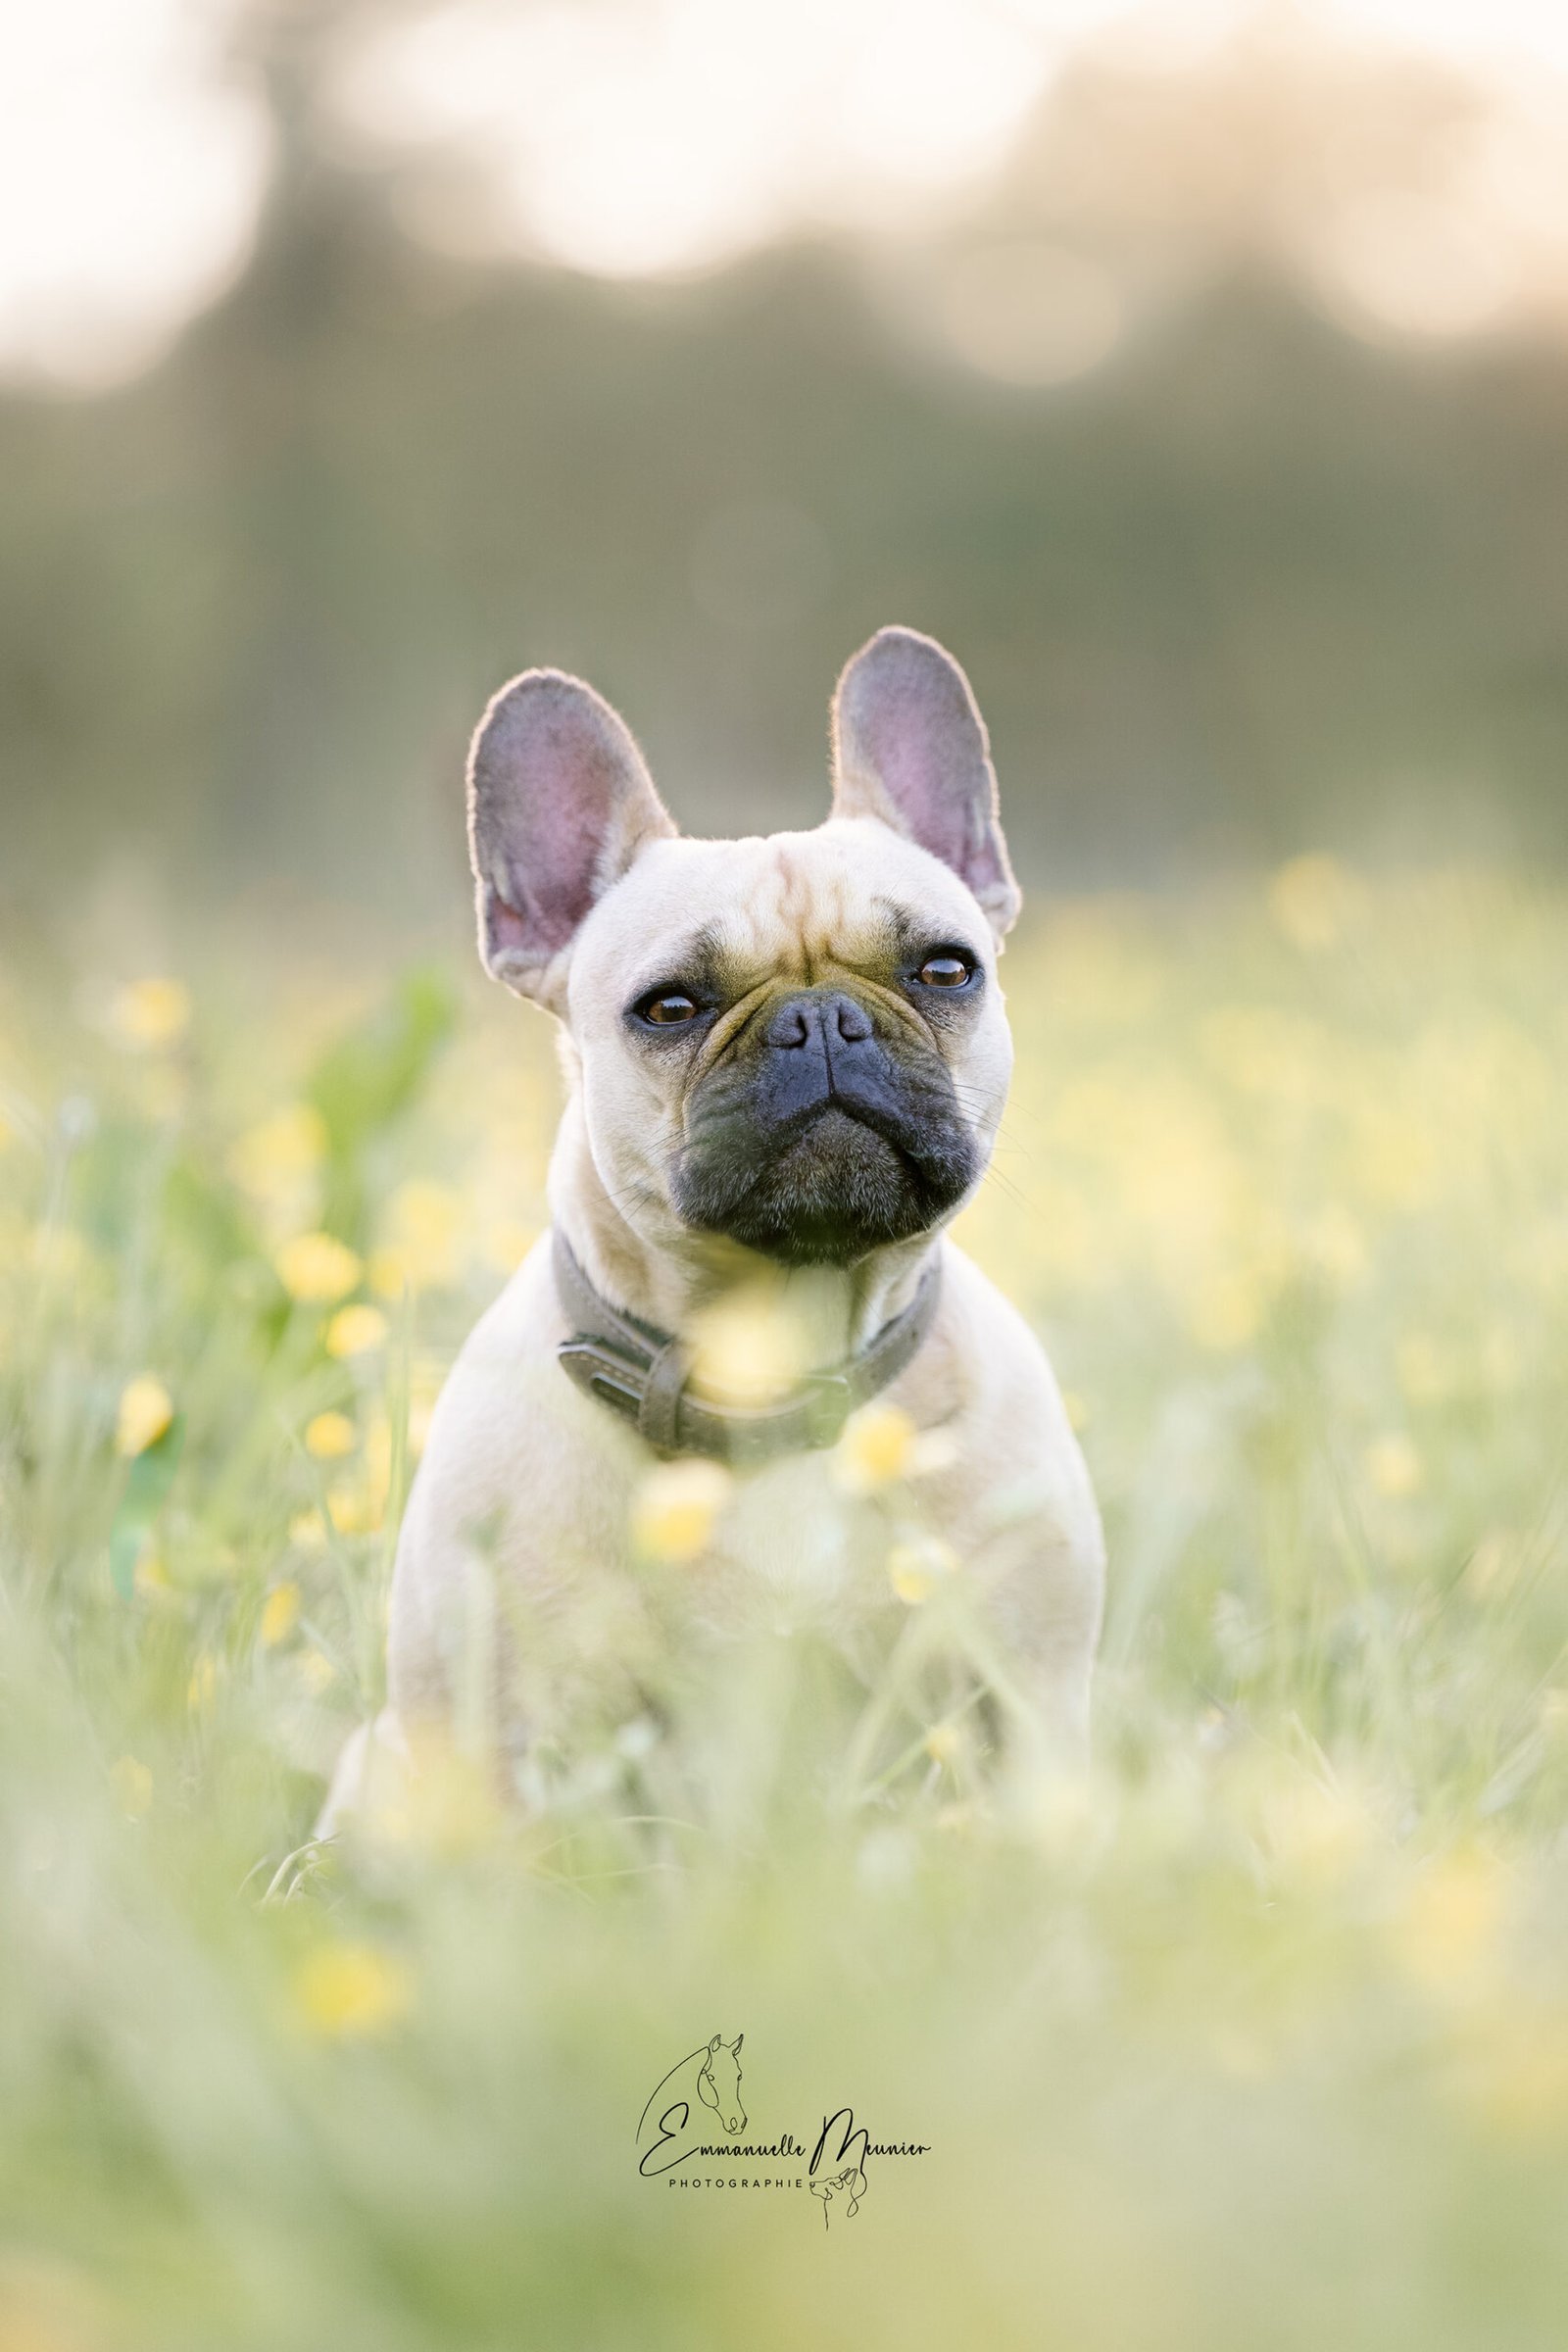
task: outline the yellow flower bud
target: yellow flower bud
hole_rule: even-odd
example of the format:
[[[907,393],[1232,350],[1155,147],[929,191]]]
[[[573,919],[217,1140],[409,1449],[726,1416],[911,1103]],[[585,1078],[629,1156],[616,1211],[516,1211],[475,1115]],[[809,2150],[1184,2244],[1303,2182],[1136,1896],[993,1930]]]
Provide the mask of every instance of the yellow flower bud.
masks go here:
[[[357,1253],[335,1237],[322,1231],[295,1236],[278,1250],[274,1263],[280,1280],[290,1297],[303,1303],[330,1304],[343,1298],[360,1281],[362,1266]]]
[[[1420,1455],[1410,1439],[1402,1434],[1390,1434],[1379,1439],[1367,1448],[1364,1459],[1367,1477],[1377,1494],[1394,1498],[1407,1497],[1418,1492],[1424,1482],[1424,1471]]]
[[[367,1943],[335,1941],[320,1945],[303,1960],[293,1978],[293,1993],[297,2011],[309,2031],[324,2038],[344,2039],[373,2036],[386,2031],[408,2012],[412,1991],[408,1971],[400,1961]]]
[[[951,1547],[937,1537],[908,1539],[894,1545],[888,1554],[888,1573],[896,1596],[907,1606],[917,1606],[928,1600],[939,1582],[954,1571],[957,1561]]]
[[[265,1646],[275,1646],[286,1639],[297,1623],[300,1611],[300,1592],[298,1584],[286,1580],[274,1587],[267,1595],[260,1617],[260,1638]]]
[[[323,1460],[340,1459],[353,1451],[357,1442],[357,1433],[353,1421],[341,1411],[327,1410],[315,1416],[305,1430],[305,1443],[307,1449],[314,1457]]]
[[[155,1051],[174,1045],[189,1027],[192,1006],[188,989],[180,981],[166,977],[146,977],[121,988],[112,1002],[109,1014],[110,1027],[122,1043],[138,1051]]]
[[[912,1466],[917,1435],[913,1421],[902,1408],[886,1403],[871,1403],[850,1417],[836,1449],[835,1476],[841,1490],[854,1494],[868,1494],[906,1475]]]
[[[339,1308],[332,1316],[326,1330],[325,1345],[328,1353],[340,1359],[370,1352],[382,1346],[387,1336],[387,1319],[380,1310],[370,1304],[355,1303]]]
[[[170,1427],[173,1416],[173,1405],[168,1390],[155,1375],[145,1374],[130,1381],[122,1393],[118,1410],[116,1438],[117,1450],[123,1458],[134,1458],[156,1443]]]
[[[634,1505],[633,1536],[639,1549],[653,1557],[673,1561],[692,1560],[704,1549],[731,1490],[730,1475],[720,1464],[704,1459],[686,1459],[660,1465],[645,1477]]]

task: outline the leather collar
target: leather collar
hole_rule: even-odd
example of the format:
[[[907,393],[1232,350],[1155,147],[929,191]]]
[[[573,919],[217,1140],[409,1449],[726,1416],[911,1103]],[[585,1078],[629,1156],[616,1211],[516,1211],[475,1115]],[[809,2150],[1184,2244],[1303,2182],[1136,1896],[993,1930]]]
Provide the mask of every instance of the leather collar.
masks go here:
[[[931,1330],[941,1291],[940,1258],[934,1251],[910,1304],[855,1355],[830,1370],[808,1375],[774,1401],[752,1408],[690,1390],[691,1358],[679,1337],[665,1333],[611,1305],[594,1288],[558,1227],[552,1237],[557,1293],[571,1335],[557,1348],[562,1366],[575,1384],[632,1424],[655,1451],[665,1457],[681,1454],[751,1463],[834,1445],[851,1413],[885,1388],[907,1366]]]

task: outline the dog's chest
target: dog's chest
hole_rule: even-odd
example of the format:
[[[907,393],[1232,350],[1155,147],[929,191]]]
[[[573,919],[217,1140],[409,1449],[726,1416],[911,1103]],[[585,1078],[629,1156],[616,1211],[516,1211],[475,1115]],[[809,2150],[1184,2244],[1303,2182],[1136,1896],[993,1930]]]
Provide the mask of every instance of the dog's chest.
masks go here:
[[[805,1453],[738,1477],[706,1552],[694,1566],[690,1592],[695,1611],[713,1627],[737,1631],[767,1626],[780,1630],[841,1627],[858,1622],[892,1596],[886,1569],[891,1530],[875,1503],[852,1499],[836,1482],[830,1456]]]

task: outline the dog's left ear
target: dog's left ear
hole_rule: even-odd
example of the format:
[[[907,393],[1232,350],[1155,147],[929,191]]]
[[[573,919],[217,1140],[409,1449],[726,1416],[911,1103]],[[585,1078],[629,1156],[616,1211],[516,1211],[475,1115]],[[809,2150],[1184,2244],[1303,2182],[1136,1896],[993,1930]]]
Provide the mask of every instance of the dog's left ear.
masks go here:
[[[875,816],[942,859],[964,881],[985,911],[999,942],[1012,925],[1022,904],[1000,823],[998,790],[984,722],[962,667],[935,640],[906,627],[884,627],[853,658],[839,680],[832,707],[834,813],[843,816]]]
[[[676,833],[632,735],[616,711],[585,682],[556,670],[534,669],[513,680],[492,699],[473,737],[467,771],[469,844],[476,888],[480,955],[488,971],[515,991],[562,1011],[568,951],[576,932],[597,900],[619,879],[648,842]]]

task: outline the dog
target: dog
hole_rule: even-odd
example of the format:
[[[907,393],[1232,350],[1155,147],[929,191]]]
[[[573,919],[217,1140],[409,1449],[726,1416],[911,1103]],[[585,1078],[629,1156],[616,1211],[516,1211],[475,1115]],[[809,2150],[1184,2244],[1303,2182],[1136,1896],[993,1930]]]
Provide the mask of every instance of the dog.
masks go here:
[[[848,662],[831,704],[832,813],[815,830],[727,841],[680,837],[626,724],[589,685],[553,669],[529,670],[496,694],[474,733],[466,782],[480,954],[489,974],[559,1020],[568,1094],[548,1178],[553,1224],[464,1347],[436,1407],[401,1532],[390,1603],[387,1710],[344,1754],[324,1819],[329,1829],[359,1802],[379,1757],[406,1757],[432,1726],[486,1740],[514,1765],[594,1706],[634,1705],[653,1590],[673,1603],[685,1657],[750,1628],[810,1620],[864,1660],[904,1613],[888,1559],[916,1505],[924,1551],[972,1592],[997,1669],[1043,1754],[1082,1763],[1102,1600],[1103,1541],[1087,1469],[1042,1348],[1022,1318],[944,1232],[985,1174],[1009,1085],[1012,1053],[997,961],[1021,903],[1003,834],[987,732],[962,668],[930,637],[890,626]],[[661,1585],[633,1536],[638,1498],[660,1464],[698,1461],[722,1501],[676,1577]],[[846,1473],[842,1432],[855,1413],[876,1415],[906,1458],[895,1499]],[[775,1342],[770,1373],[758,1381],[755,1347],[721,1344],[760,1329]]]

